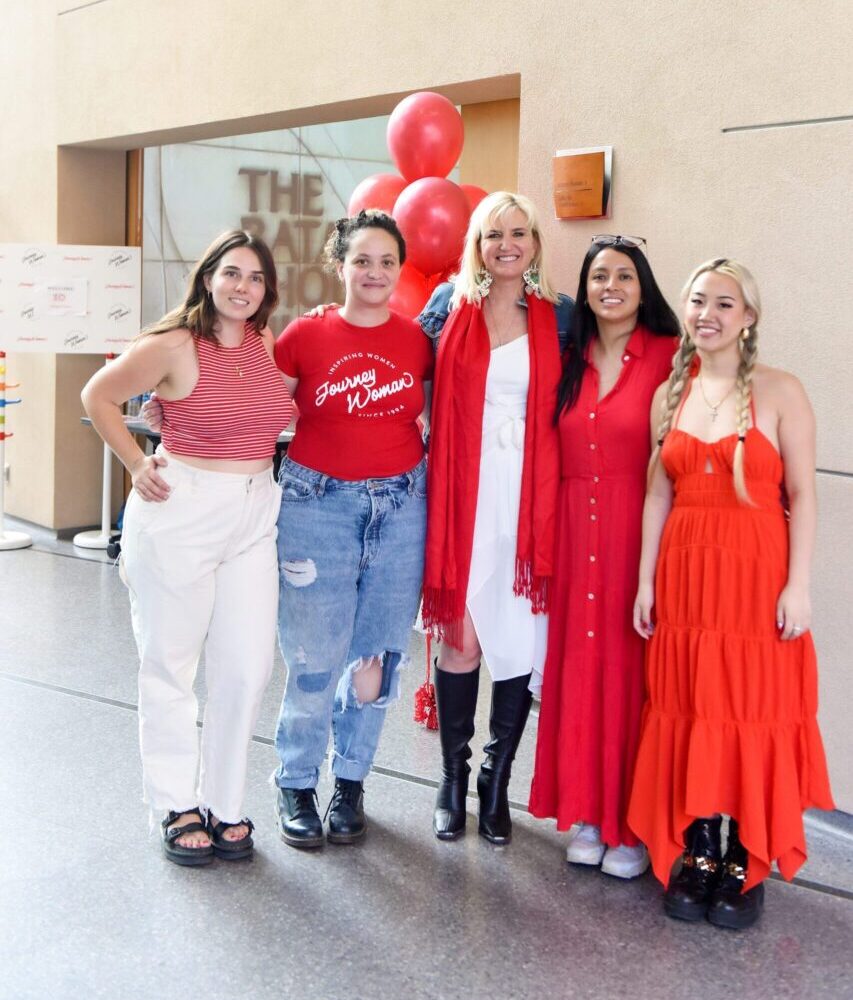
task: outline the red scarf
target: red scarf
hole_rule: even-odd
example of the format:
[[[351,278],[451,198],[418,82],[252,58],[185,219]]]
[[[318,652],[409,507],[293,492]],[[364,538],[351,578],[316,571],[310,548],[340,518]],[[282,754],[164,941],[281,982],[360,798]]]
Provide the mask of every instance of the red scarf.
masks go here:
[[[489,336],[481,306],[463,302],[450,314],[441,335],[433,387],[428,474],[428,514],[423,606],[423,624],[450,645],[461,648],[478,492],[485,390],[490,356]],[[555,312],[549,301],[527,296],[530,368],[514,584],[514,594],[529,598],[534,614],[547,612],[553,566],[554,528],[559,478],[558,438],[554,418],[560,363]]]

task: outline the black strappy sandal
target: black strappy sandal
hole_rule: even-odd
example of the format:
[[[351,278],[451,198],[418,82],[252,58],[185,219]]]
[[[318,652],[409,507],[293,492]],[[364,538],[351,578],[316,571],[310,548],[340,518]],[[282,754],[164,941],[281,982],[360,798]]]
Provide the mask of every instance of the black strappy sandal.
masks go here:
[[[229,823],[222,821],[212,822],[209,815],[206,828],[212,842],[212,851],[219,858],[226,860],[239,860],[251,858],[254,846],[251,834],[254,829],[251,819],[245,818],[236,823]],[[246,824],[249,832],[243,837],[237,840],[230,840],[224,837],[224,833],[230,828]]]
[[[174,811],[169,812],[161,824],[161,836],[164,853],[167,859],[180,866],[201,866],[211,863],[214,858],[214,849],[212,843],[205,846],[189,847],[178,844],[177,840],[185,834],[197,832],[209,832],[198,810],[188,810],[183,813]],[[194,814],[200,815],[199,821],[192,821],[182,826],[169,827],[182,815]]]

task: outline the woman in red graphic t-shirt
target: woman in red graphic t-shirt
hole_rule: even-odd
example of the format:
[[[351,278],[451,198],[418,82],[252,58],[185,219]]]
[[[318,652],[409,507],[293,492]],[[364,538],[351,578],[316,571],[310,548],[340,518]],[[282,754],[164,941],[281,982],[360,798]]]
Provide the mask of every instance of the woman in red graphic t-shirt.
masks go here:
[[[363,781],[373,761],[387,706],[399,696],[399,668],[406,652],[421,590],[426,514],[426,472],[418,418],[424,409],[433,362],[431,345],[415,322],[393,313],[388,305],[405,259],[405,244],[393,218],[381,212],[362,212],[353,218],[339,220],[326,248],[327,262],[345,285],[345,305],[340,309],[293,321],[279,337],[274,354],[300,412],[295,438],[281,467],[282,506],[278,526],[280,581],[279,635],[288,672],[276,737],[279,830],[284,841],[294,847],[318,847],[325,841],[315,791],[331,728],[334,746],[330,765],[336,784],[329,808],[328,840],[348,844],[364,835]]]

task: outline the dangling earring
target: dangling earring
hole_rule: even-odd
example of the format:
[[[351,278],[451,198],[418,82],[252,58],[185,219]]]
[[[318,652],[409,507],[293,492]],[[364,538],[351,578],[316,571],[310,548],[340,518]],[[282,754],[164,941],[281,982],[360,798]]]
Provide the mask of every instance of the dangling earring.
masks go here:
[[[750,327],[744,327],[740,334],[740,339],[742,343],[746,343],[750,335]]]
[[[538,298],[542,298],[542,291],[540,285],[540,273],[538,268],[535,264],[531,264],[529,268],[523,273],[524,289],[525,293],[529,295],[533,294]]]
[[[493,276],[485,267],[481,267],[475,277],[476,290],[481,299],[488,296],[490,288],[493,282]]]

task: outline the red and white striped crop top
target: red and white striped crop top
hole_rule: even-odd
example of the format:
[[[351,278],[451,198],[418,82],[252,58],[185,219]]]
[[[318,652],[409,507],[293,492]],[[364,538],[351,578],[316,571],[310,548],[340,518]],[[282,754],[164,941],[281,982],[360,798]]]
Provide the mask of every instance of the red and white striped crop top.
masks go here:
[[[249,460],[272,457],[279,433],[292,421],[293,402],[282,380],[282,376],[253,326],[246,324],[242,345],[228,348],[199,337],[194,338],[199,366],[199,379],[190,395],[178,400],[161,400],[163,410],[162,441],[167,450],[177,455],[233,460]]]

